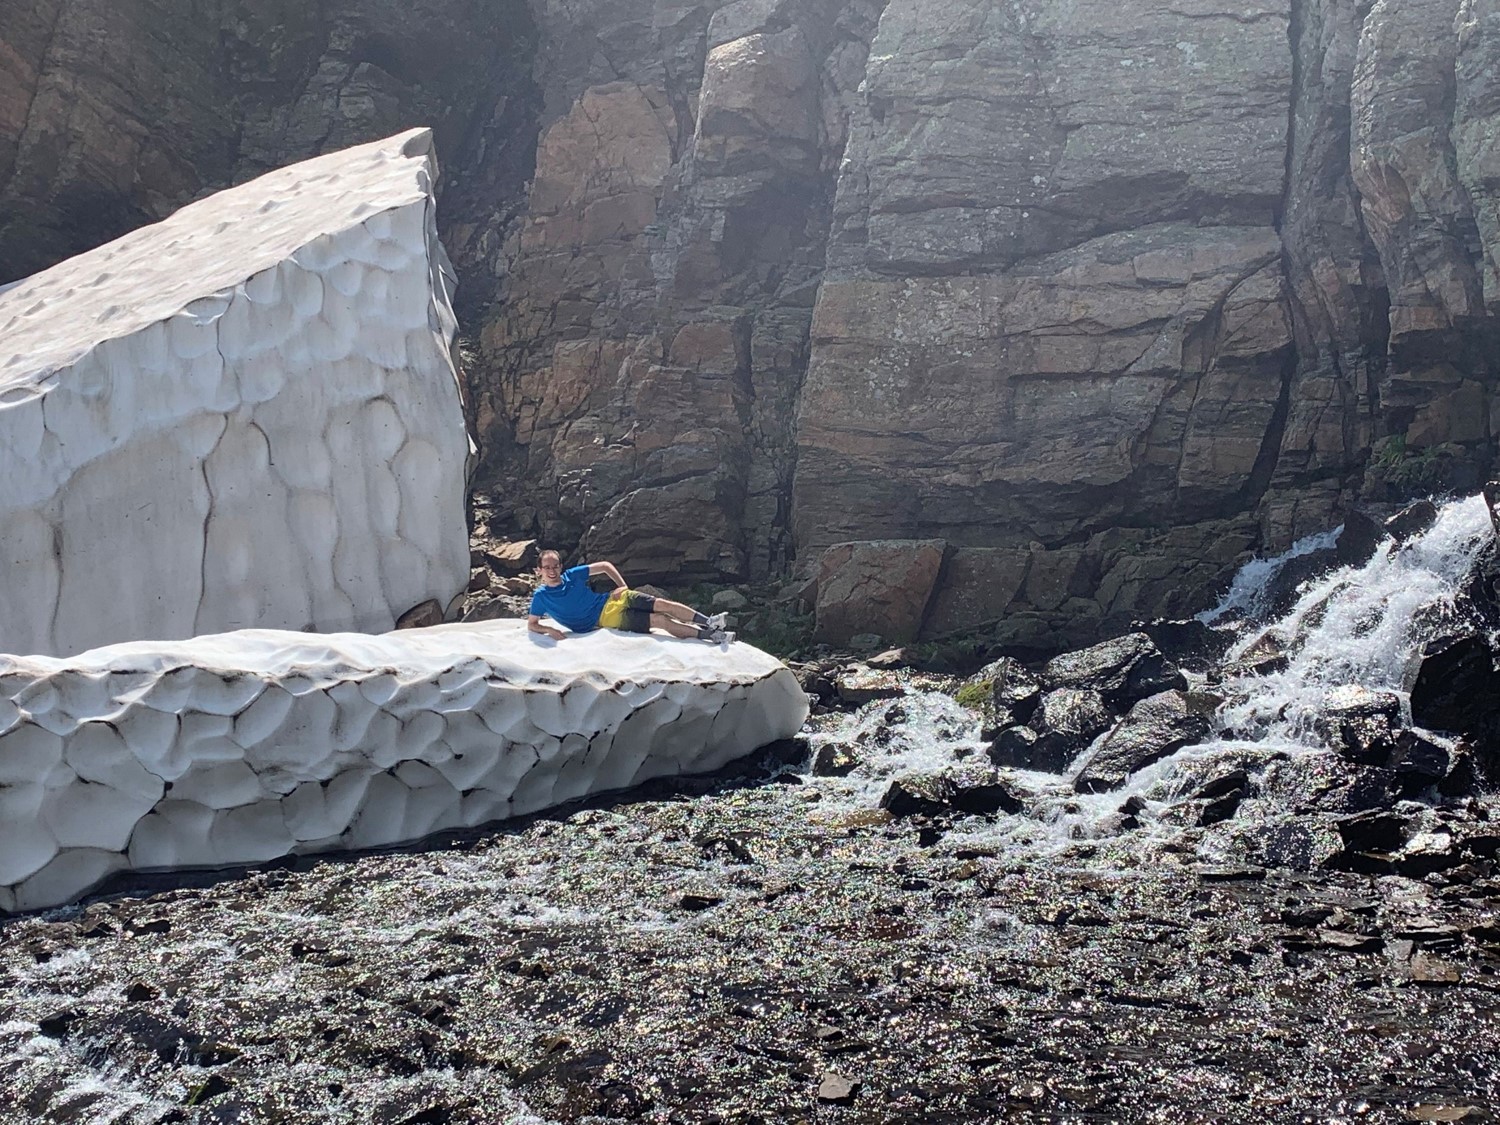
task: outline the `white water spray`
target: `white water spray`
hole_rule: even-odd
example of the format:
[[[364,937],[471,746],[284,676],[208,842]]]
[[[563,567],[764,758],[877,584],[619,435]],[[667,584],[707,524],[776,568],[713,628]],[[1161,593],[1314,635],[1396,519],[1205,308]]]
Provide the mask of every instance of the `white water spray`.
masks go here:
[[[1314,723],[1332,691],[1347,685],[1397,693],[1405,703],[1408,672],[1452,605],[1460,585],[1493,533],[1486,503],[1478,496],[1445,504],[1432,528],[1404,544],[1387,543],[1362,567],[1342,567],[1310,583],[1290,611],[1266,629],[1249,629],[1228,655],[1229,663],[1268,640],[1288,657],[1284,667],[1276,671],[1226,680],[1230,700],[1221,710],[1218,723],[1224,736],[1271,746],[1318,746]]]
[[[1217,605],[1196,615],[1196,620],[1212,625],[1226,618],[1254,620],[1263,617],[1268,605],[1272,584],[1283,568],[1292,560],[1335,545],[1343,525],[1331,530],[1313,534],[1300,539],[1281,555],[1265,558],[1257,558],[1244,565],[1235,575],[1229,589]]]

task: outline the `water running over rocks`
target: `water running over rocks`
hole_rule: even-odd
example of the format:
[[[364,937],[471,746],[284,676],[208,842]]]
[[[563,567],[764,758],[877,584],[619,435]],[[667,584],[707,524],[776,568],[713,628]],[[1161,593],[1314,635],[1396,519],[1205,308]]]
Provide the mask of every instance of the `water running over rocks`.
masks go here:
[[[1435,736],[1411,725],[1433,705],[1412,689],[1435,659],[1489,645],[1484,511],[1466,500],[1445,507],[1431,530],[1355,569],[1314,577],[1278,622],[1226,612],[1197,635],[1229,650],[1228,665],[1202,656],[1183,674],[1154,629],[1033,668],[996,660],[965,684],[910,669],[814,672],[866,702],[819,709],[798,745],[782,745],[720,778],[682,778],[381,854],[305,859],[235,877],[143,884],[128,894],[0,923],[0,1121],[359,1123],[831,1122],[840,1125],[1022,1121],[1490,1121],[1500,1098],[1500,844],[1494,800],[1458,771],[1473,737]]]

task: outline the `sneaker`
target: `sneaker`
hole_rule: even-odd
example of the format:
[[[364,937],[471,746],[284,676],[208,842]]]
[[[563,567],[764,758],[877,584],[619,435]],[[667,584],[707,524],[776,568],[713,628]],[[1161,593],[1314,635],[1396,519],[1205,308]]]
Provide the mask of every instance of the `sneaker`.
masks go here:
[[[729,623],[728,614],[724,612],[708,616],[705,624],[710,628],[716,630],[724,630]]]
[[[735,633],[721,629],[714,629],[706,635],[705,639],[713,643],[726,646],[734,642],[736,635]]]

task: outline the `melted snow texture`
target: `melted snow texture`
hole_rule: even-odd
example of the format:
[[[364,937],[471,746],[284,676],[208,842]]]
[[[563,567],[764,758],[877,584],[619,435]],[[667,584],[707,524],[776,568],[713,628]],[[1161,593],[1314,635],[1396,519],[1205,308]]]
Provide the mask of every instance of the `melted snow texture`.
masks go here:
[[[431,597],[446,606],[468,579],[468,544],[463,503],[468,442],[452,358],[451,269],[436,236],[432,189],[437,170],[428,130],[415,131],[283,169],[184,208],[170,218],[37,275],[0,294],[0,652],[67,654],[121,641],[192,636],[246,627],[384,631],[406,610]]]
[[[526,632],[525,622],[499,621],[369,636],[252,630],[171,643],[125,643],[65,659],[0,656],[0,910],[23,910],[58,904],[80,895],[114,871],[247,864],[295,853],[385,845],[519,814],[663,775],[707,771],[797,731],[807,716],[806,696],[781,662],[753,648],[602,631],[553,643]]]

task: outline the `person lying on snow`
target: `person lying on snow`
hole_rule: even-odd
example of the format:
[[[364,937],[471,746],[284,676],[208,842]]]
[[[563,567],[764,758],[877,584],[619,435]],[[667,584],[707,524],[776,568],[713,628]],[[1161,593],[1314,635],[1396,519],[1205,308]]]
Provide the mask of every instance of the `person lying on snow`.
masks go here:
[[[577,634],[603,627],[644,634],[656,627],[678,638],[697,639],[726,644],[733,641],[736,634],[725,631],[726,615],[707,616],[683,604],[629,589],[618,569],[610,562],[585,563],[563,571],[558,551],[542,551],[537,570],[541,583],[530,600],[528,630],[560,641],[569,634],[541,623],[541,617],[547,616]],[[604,574],[617,588],[608,595],[590,589],[589,577]]]

